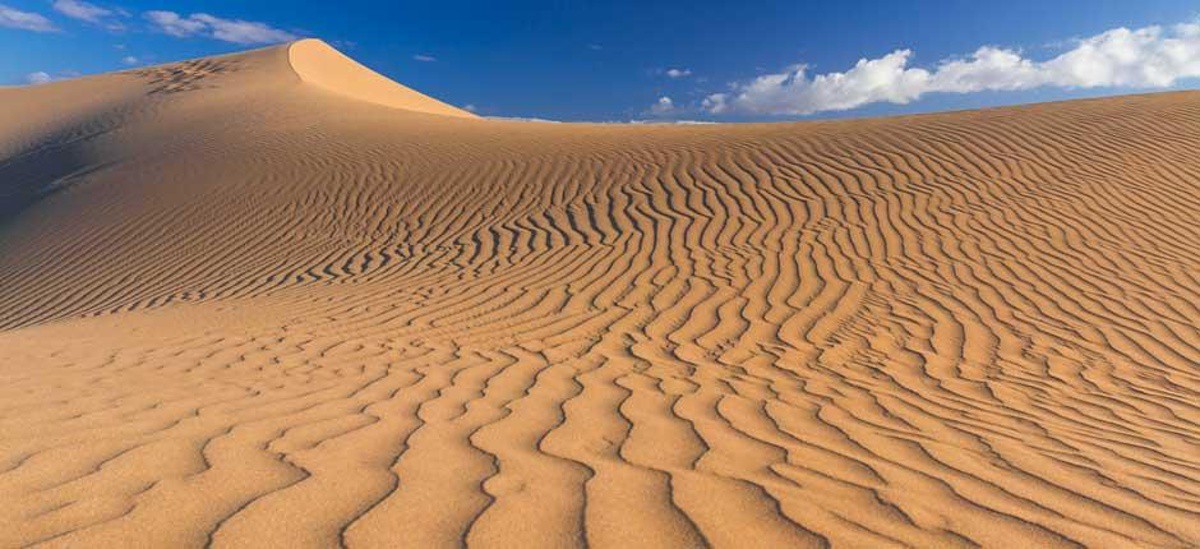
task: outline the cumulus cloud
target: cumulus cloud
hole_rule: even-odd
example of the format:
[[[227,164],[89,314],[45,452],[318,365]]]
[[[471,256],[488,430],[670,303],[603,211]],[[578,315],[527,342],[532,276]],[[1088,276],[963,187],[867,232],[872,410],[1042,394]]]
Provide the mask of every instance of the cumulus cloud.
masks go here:
[[[57,29],[50,20],[39,14],[31,12],[25,12],[0,4],[0,27],[4,27],[39,32],[51,32]]]
[[[1200,76],[1200,22],[1169,27],[1153,26],[1136,29],[1118,28],[1075,42],[1070,50],[1048,60],[1036,61],[1023,56],[1019,50],[989,46],[981,47],[968,57],[944,60],[931,68],[909,67],[913,52],[907,49],[898,50],[876,59],[861,59],[849,70],[809,76],[806,65],[799,65],[779,73],[762,75],[750,81],[735,84],[730,92],[713,94],[705,98],[701,107],[712,114],[735,112],[775,115],[803,115],[826,111],[846,110],[873,103],[906,104],[930,93],[966,93],[1003,90],[1025,90],[1043,87],[1075,89],[1104,87],[1159,88],[1171,86],[1181,79]]]
[[[141,61],[137,57],[133,56],[126,56],[121,59],[121,63],[131,66],[136,65]]]
[[[664,74],[673,79],[681,78],[689,76],[693,73],[688,69],[682,69],[672,68],[664,71]]]
[[[661,116],[672,114],[676,110],[676,106],[671,98],[667,96],[662,96],[653,104],[649,107],[649,113],[654,115]]]
[[[31,85],[45,84],[54,80],[52,76],[46,72],[39,71],[26,75],[26,82]]]
[[[412,56],[412,60],[413,59],[420,62],[433,62],[437,61],[436,57],[430,55],[422,54],[416,54]]]
[[[290,41],[298,38],[295,34],[272,27],[264,23],[232,19],[225,19],[202,13],[192,14],[186,17],[170,11],[148,11],[144,16],[159,32],[178,37],[204,36],[227,42],[242,44],[266,44]]]

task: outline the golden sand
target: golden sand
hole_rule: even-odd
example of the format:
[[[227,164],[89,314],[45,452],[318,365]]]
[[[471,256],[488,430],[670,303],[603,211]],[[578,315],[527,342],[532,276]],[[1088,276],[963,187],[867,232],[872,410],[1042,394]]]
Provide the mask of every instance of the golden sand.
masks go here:
[[[287,46],[0,92],[0,546],[220,547],[657,546],[1198,546],[1200,530],[1200,93],[1182,92],[887,119],[748,125],[672,126],[549,124],[480,119],[380,77],[315,40]]]

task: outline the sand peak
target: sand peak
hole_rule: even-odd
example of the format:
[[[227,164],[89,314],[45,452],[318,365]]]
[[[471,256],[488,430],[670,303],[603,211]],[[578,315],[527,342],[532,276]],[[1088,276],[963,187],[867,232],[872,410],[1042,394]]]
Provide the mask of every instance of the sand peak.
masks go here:
[[[396,82],[368,68],[340,52],[322,40],[310,38],[287,44],[289,62],[293,71],[305,82],[354,99],[406,110],[434,114],[476,119],[476,115],[420,93]]]

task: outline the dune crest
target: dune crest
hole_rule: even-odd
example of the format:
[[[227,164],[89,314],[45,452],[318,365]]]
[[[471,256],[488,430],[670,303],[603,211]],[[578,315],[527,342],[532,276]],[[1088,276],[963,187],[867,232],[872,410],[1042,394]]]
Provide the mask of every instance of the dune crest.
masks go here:
[[[305,82],[348,97],[400,109],[426,113],[467,118],[477,118],[473,113],[444,103],[415,91],[385,77],[351,59],[319,39],[305,39],[294,42],[287,47],[290,64],[298,76]]]
[[[1197,547],[1200,539],[1200,92],[1182,92],[887,119],[781,124],[674,126],[541,124],[478,119],[365,71],[319,41],[306,42],[0,93],[0,444],[0,547],[314,547],[471,546],[724,547]]]

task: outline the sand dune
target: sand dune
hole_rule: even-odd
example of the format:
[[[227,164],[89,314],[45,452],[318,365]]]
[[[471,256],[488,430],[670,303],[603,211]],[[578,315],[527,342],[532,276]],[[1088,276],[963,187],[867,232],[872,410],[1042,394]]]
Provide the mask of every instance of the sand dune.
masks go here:
[[[1183,92],[877,120],[675,127],[527,123],[479,119],[367,71],[318,41],[0,92],[0,546],[602,546],[1198,546],[1200,536],[1200,93]]]
[[[299,78],[306,83],[355,99],[401,109],[426,113],[475,118],[474,114],[430,98],[384,77],[350,59],[320,40],[306,39],[292,44],[289,49],[289,63]]]

